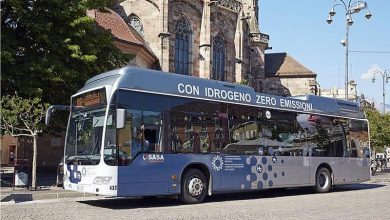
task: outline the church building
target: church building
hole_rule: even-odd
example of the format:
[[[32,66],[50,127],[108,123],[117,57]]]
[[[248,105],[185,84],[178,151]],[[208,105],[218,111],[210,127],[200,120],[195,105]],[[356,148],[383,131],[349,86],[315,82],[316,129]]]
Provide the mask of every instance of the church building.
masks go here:
[[[260,32],[258,18],[258,0],[127,0],[118,1],[112,12],[117,14],[140,36],[145,40],[152,52],[158,59],[158,65],[153,64],[148,66],[169,72],[236,83],[244,83],[254,88],[259,92],[263,90],[265,81],[264,64],[264,51],[268,46],[269,36]],[[115,30],[115,26],[106,28]]]
[[[116,2],[115,7],[107,13],[95,11],[90,11],[88,15],[95,18],[98,24],[112,32],[116,46],[124,52],[136,55],[130,64],[146,68],[157,69],[168,72],[205,78],[244,84],[254,88],[258,92],[282,95],[298,95],[315,94],[316,89],[316,74],[309,70],[289,56],[284,60],[278,54],[265,56],[265,52],[269,47],[269,36],[261,32],[259,26],[259,0],[121,0]],[[302,76],[309,81],[304,84],[296,84]],[[298,85],[304,88],[296,89],[289,85]],[[267,67],[273,67],[268,69],[273,73],[267,73]],[[294,61],[293,65],[289,64],[292,59]],[[274,74],[280,71],[284,74]],[[302,75],[302,68],[306,74]],[[278,79],[283,76],[283,80]]]

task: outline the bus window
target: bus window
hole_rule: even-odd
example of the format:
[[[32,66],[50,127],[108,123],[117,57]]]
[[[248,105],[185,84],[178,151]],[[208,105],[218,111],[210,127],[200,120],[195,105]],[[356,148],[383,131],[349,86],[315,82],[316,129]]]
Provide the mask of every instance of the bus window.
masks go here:
[[[350,156],[353,157],[366,158],[367,156],[367,152],[369,148],[368,139],[368,128],[367,123],[366,121],[354,120],[350,119],[349,122],[347,129],[348,129],[347,141],[351,147],[351,152],[352,152]]]
[[[194,151],[195,133],[191,121],[193,117],[189,114],[187,114],[184,112],[171,112],[170,116],[171,120],[170,125],[171,123],[171,130],[170,128],[171,134],[170,133],[171,143],[171,147],[172,151],[177,152],[189,153]]]
[[[302,114],[303,122],[305,125],[305,131],[307,138],[307,142],[309,143],[312,154],[311,156],[326,157],[341,157],[350,155],[350,150],[346,144],[345,134],[348,132],[345,128],[343,123],[340,119],[323,116],[307,114]]]
[[[268,139],[268,155],[293,156],[308,156],[308,146],[305,137],[304,129],[300,123],[301,119],[299,114],[291,112],[286,112],[274,110],[270,110],[268,114],[267,112],[263,115],[269,115],[264,118],[262,132],[262,136]]]
[[[125,128],[118,130],[118,140],[119,152],[123,152],[124,154],[128,155],[128,159],[133,160],[141,153],[146,152],[161,152],[160,143],[161,138],[160,134],[161,128],[161,112],[144,111],[131,109],[126,109],[126,119]]]
[[[208,153],[218,151],[221,147],[225,137],[220,121],[224,114],[220,114],[218,110],[219,105],[218,104],[205,101],[196,101],[183,98],[173,98],[171,101],[172,107],[169,113],[169,121],[165,120],[165,123],[169,123],[170,127],[170,132],[169,136],[170,140],[170,151],[184,153]]]
[[[168,102],[168,98],[164,97],[158,97],[154,95],[120,90],[117,95],[118,98],[117,105],[111,104],[109,113],[112,120],[111,126],[107,127],[106,138],[106,143],[104,153],[105,162],[109,165],[129,165],[140,153],[147,152],[162,152],[162,137],[163,139],[162,130],[163,113],[169,107]],[[116,129],[115,122],[116,122],[115,111],[116,108],[121,108],[126,110],[125,128]],[[115,103],[115,97],[113,102]]]
[[[229,154],[252,155],[257,155],[261,152],[260,148],[262,148],[259,137],[259,130],[260,130],[258,110],[256,107],[248,107],[242,108],[242,106],[234,105],[227,105],[229,135],[230,143],[224,147],[223,152]]]

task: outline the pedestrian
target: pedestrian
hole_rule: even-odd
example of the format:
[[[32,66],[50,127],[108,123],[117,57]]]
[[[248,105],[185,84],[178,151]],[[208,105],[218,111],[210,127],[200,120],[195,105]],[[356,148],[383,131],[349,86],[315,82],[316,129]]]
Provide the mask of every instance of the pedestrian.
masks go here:
[[[131,152],[131,157],[134,159],[138,154],[138,153],[147,151],[149,147],[149,141],[144,139],[144,135],[143,126],[140,127],[142,128],[137,129],[135,138],[133,138]]]
[[[10,152],[9,158],[10,164],[11,165],[13,166],[14,164],[14,160],[15,158],[14,153],[15,152],[11,151]]]

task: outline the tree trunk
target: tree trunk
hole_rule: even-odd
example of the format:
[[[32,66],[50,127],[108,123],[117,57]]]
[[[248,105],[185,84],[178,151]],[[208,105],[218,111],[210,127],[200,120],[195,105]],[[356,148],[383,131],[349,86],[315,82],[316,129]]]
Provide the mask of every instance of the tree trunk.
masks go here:
[[[32,189],[36,189],[36,174],[37,158],[37,140],[38,136],[36,135],[34,135],[33,138],[33,153],[32,170]]]

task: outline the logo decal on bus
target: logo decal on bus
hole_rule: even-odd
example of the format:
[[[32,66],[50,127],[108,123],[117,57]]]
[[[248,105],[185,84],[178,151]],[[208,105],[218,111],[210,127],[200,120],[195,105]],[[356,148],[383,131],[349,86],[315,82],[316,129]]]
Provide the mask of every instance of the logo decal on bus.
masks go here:
[[[222,170],[224,162],[223,163],[223,158],[221,156],[217,155],[213,157],[212,162],[212,167],[215,171],[219,171]]]
[[[80,182],[81,182],[82,175],[80,171],[78,171],[78,165],[67,165],[67,169],[69,172],[69,181],[72,183],[76,183],[76,184]]]
[[[257,165],[256,167],[256,171],[259,173],[262,173],[263,169],[261,165]]]
[[[164,162],[164,155],[160,154],[144,154],[143,156],[143,160],[145,161],[154,162]]]

